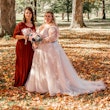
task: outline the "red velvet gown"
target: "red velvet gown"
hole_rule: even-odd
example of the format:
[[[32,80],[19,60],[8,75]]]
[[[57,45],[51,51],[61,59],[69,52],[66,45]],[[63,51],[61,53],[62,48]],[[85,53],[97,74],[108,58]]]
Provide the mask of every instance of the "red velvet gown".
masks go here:
[[[17,41],[16,48],[16,58],[15,73],[15,83],[14,85],[15,87],[22,86],[24,85],[28,77],[29,72],[30,72],[32,61],[34,51],[33,51],[31,42],[29,41],[28,40],[26,46],[25,44],[25,40],[23,39],[21,39]],[[24,22],[21,22],[17,24],[14,31],[13,35],[14,39],[16,35],[22,35],[21,29],[22,30],[24,28],[32,28],[30,29],[35,30],[35,26],[31,27],[26,26]]]

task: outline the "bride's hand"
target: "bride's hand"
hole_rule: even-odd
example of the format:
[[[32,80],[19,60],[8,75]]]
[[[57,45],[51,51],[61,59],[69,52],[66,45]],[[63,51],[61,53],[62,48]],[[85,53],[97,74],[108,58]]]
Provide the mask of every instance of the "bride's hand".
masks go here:
[[[45,43],[49,43],[49,38],[47,37],[43,39],[42,42]]]
[[[33,50],[36,50],[34,49],[38,48],[38,43],[33,42],[32,45]]]

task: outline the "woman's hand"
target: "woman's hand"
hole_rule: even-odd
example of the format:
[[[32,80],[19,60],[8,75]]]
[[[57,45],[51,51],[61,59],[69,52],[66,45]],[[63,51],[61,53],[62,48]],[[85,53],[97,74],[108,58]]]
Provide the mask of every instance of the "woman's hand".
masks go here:
[[[24,36],[23,39],[25,39],[25,46],[27,44],[28,36]]]
[[[33,51],[34,50],[37,48],[38,48],[38,43],[34,42],[32,44]]]
[[[49,41],[50,41],[48,37],[45,38],[41,41],[44,43],[49,43]]]

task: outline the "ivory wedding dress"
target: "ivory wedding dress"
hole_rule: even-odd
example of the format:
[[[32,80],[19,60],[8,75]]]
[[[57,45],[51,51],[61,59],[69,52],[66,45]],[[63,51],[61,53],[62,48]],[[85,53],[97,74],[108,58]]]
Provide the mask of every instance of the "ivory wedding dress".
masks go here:
[[[49,38],[51,42],[47,43],[40,43],[37,49],[35,49],[33,59],[33,61],[29,77],[25,85],[26,89],[31,92],[45,93],[47,92],[52,96],[56,95],[58,93],[74,96],[81,94],[88,93],[92,93],[92,92],[105,89],[105,84],[101,81],[88,81],[80,78],[72,65],[64,51],[60,45],[57,40],[58,38],[58,28],[55,26],[47,26],[49,25],[45,26],[43,30],[39,33],[43,39],[44,38],[49,37]]]

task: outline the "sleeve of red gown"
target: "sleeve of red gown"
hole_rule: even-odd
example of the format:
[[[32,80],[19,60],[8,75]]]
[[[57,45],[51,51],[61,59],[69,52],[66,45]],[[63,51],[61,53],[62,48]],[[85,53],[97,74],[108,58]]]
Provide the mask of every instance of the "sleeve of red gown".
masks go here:
[[[14,30],[13,37],[15,38],[16,35],[21,35],[20,25],[23,25],[20,23],[18,23],[15,28]]]

